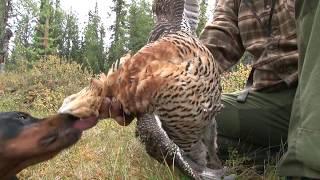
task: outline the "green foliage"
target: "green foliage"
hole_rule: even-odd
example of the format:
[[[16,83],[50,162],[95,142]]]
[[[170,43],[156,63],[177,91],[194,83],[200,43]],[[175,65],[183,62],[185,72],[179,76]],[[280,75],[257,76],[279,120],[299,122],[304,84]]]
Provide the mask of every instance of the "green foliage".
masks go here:
[[[55,10],[52,3],[54,3],[50,0],[41,0],[40,3],[39,16],[38,14],[37,21],[38,21],[35,29],[35,33],[34,33],[32,46],[36,56],[32,59],[34,60],[38,59],[40,57],[53,54],[56,53],[57,47],[54,46],[54,41],[56,37],[53,36],[53,30]]]
[[[244,65],[241,63],[238,65],[237,65],[234,71],[224,73],[222,77],[222,84],[223,92],[228,93],[241,90],[244,88],[246,82],[250,72],[251,68],[252,67],[248,65]]]
[[[53,18],[51,26],[52,26],[52,31],[51,35],[53,39],[53,44],[52,46],[56,48],[56,52],[61,58],[64,47],[64,38],[63,38],[65,34],[65,16],[66,16],[64,11],[61,9],[60,0],[55,0],[54,11],[54,18]]]
[[[88,69],[95,73],[105,72],[109,65],[124,55],[128,50],[135,52],[146,44],[148,37],[153,25],[151,6],[150,2],[144,0],[134,1],[130,1],[131,4],[126,4],[126,0],[113,0],[113,4],[111,11],[116,17],[114,22],[108,31],[111,35],[109,49],[105,49],[105,41],[106,31],[98,14],[98,6],[93,10],[88,13],[88,22],[83,30],[80,29],[76,15],[72,12],[65,13],[60,6],[60,0],[42,0],[38,1],[32,0],[22,0],[21,3],[15,3],[16,9],[21,9],[21,13],[17,13],[18,15],[13,50],[10,59],[13,64],[21,60],[32,62],[36,61],[49,55],[57,55],[69,62],[74,61],[81,64]]]
[[[55,112],[62,102],[66,95],[69,95],[80,90],[88,84],[88,78],[91,76],[88,71],[82,69],[81,65],[77,64],[74,62],[68,63],[61,59],[53,56],[50,56],[45,59],[30,63],[25,61],[18,62],[15,69],[0,75],[0,83],[4,90],[5,96],[14,97],[19,109],[30,109],[28,108],[36,109],[40,111],[51,112]]]
[[[140,1],[133,1],[130,5],[128,19],[128,43],[127,45],[128,49],[134,53],[138,51],[140,49],[146,44],[148,39],[148,35],[151,31],[154,24],[151,6],[148,1],[142,0],[138,0]]]
[[[63,40],[63,46],[60,51],[60,56],[64,57],[65,58],[69,61],[75,61],[82,64],[83,63],[82,58],[83,60],[81,48],[80,35],[78,23],[78,20],[76,16],[73,12],[70,12],[66,14],[65,19],[65,28],[64,26],[65,31],[63,34],[62,42]]]
[[[200,10],[199,21],[198,26],[196,32],[197,35],[201,35],[200,34],[208,20],[207,14],[205,13],[207,13],[208,5],[207,0],[201,0],[200,6]]]
[[[80,29],[79,23],[76,15],[72,12],[66,12],[61,9],[60,4],[60,0],[22,0],[15,4],[18,16],[16,26],[16,30],[12,54],[11,55],[11,62],[14,63],[21,60],[36,61],[48,55],[57,55],[62,58],[79,63],[90,70],[94,73],[105,72],[112,63],[121,57],[128,51],[135,52],[146,44],[149,34],[154,24],[150,1],[144,0],[131,1],[123,0],[113,0],[113,5],[110,13],[115,15],[115,21],[106,32],[111,33],[110,43],[108,43],[108,49],[106,49],[105,37],[106,31],[98,14],[98,6],[93,10],[88,13],[88,21],[84,29]],[[206,14],[208,5],[206,0],[202,0],[200,6],[200,19],[197,34],[201,31],[207,20]]]
[[[127,14],[126,8],[126,4],[124,0],[112,0],[114,4],[111,10],[115,13],[116,17],[115,21],[109,30],[111,31],[111,39],[112,41],[110,47],[108,51],[107,62],[107,68],[115,61],[119,59],[125,54],[126,50],[125,43],[126,39],[125,34],[126,36],[126,12]]]
[[[33,35],[32,49],[34,52],[34,56],[31,60],[36,60],[42,57],[49,55],[61,55],[61,52],[63,52],[64,44],[63,40],[64,30],[64,13],[60,6],[60,0],[52,1],[54,0],[40,0],[40,6],[39,11],[37,19],[37,24],[35,28],[35,32]]]
[[[52,1],[46,0],[42,0],[38,8],[38,1],[32,0],[23,0],[15,4],[16,12],[18,14],[17,19],[17,28],[14,41],[14,46],[10,60],[13,63],[20,60],[36,61],[41,57],[52,54],[56,54],[65,59],[78,61],[78,63],[82,63],[82,57],[80,37],[80,31],[78,25],[78,19],[73,12],[65,13],[60,6],[60,0]],[[34,24],[35,18],[36,20],[36,24]]]
[[[105,51],[104,49],[104,45],[105,31],[101,22],[101,19],[98,14],[98,7],[96,3],[96,6],[93,12],[91,10],[89,13],[89,20],[87,26],[85,27],[84,38],[84,43],[82,49],[84,51],[84,55],[85,65],[89,68],[95,73],[103,72],[106,59]]]
[[[34,30],[33,26],[32,25],[32,20],[37,17],[38,9],[36,2],[33,1],[35,0],[22,0],[18,3],[14,4],[15,9],[15,13],[20,14],[17,18],[17,22],[14,40],[13,39],[13,44],[14,44],[12,53],[10,59],[9,64],[13,63],[14,65],[17,61],[21,61],[25,60],[30,61],[35,56],[36,56],[34,51],[32,50],[31,45],[31,37],[33,36]]]

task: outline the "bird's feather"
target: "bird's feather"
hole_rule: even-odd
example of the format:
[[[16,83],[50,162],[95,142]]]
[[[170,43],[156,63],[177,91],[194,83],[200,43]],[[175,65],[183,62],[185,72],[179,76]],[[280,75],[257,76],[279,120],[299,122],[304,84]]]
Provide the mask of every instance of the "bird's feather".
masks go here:
[[[199,5],[198,0],[154,0],[153,7],[153,11],[156,16],[156,24],[153,29],[151,33],[150,32],[149,42],[152,42],[167,34],[172,33],[179,31],[182,31],[191,35],[195,34],[195,30],[197,29],[199,12]]]

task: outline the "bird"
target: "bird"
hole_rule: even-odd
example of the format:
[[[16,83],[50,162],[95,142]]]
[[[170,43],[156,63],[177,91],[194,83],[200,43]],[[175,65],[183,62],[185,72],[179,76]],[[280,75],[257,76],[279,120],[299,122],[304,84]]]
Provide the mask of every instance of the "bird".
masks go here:
[[[220,76],[218,65],[210,51],[200,41],[197,37],[195,31],[197,29],[199,12],[199,0],[154,0],[152,7],[155,17],[155,25],[149,36],[148,43],[134,54],[128,53],[113,64],[107,74],[102,73],[98,78],[92,79],[89,85],[81,91],[66,98],[59,110],[60,113],[68,113],[79,117],[98,116],[103,98],[108,97],[120,104],[125,117],[137,117],[136,135],[145,146],[148,154],[159,162],[173,165],[192,179],[219,179],[225,172],[217,155],[217,130],[215,116],[222,109]],[[133,119],[127,119],[126,124],[130,123]]]

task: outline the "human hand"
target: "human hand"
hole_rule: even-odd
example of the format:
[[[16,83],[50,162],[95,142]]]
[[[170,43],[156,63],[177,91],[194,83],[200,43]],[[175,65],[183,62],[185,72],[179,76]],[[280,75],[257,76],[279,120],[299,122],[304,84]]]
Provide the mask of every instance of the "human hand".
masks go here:
[[[127,114],[123,111],[121,103],[117,100],[106,97],[106,98],[103,99],[99,110],[99,119],[111,118],[115,120],[118,124],[122,126],[126,126],[130,124],[134,118],[134,116],[133,115],[129,115]]]

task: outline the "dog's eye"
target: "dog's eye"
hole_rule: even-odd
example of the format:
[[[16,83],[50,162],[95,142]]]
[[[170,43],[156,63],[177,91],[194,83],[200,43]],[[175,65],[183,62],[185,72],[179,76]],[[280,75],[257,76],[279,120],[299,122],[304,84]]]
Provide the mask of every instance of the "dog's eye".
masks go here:
[[[21,123],[25,125],[31,123],[29,116],[26,114],[24,114],[20,113],[17,117],[17,118]]]
[[[25,120],[27,118],[26,115],[20,114],[17,118],[20,120]]]
[[[30,125],[38,121],[38,119],[33,117],[30,115],[26,113],[17,113],[15,117],[16,121],[20,123],[20,124],[25,126],[26,125]]]

